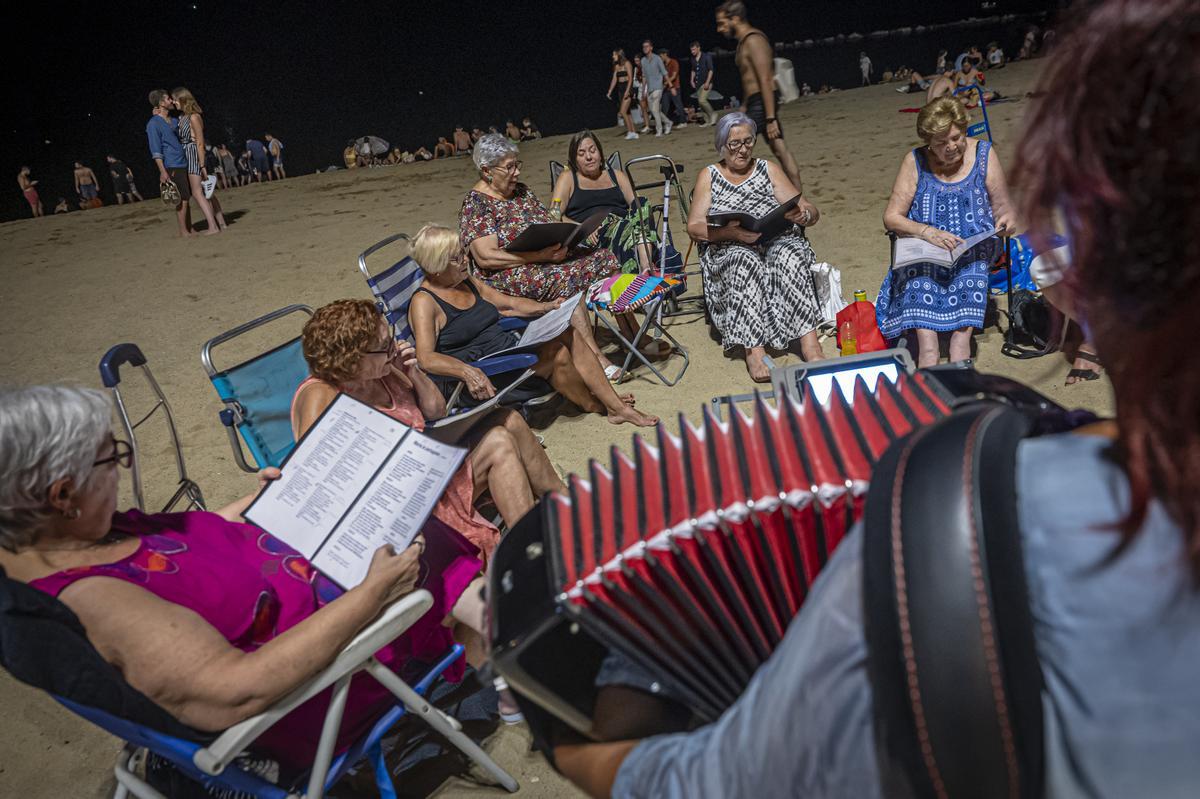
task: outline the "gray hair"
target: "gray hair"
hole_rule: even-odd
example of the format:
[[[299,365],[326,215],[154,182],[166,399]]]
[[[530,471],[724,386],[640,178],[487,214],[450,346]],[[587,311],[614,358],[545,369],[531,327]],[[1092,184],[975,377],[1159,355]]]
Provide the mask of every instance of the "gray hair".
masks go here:
[[[70,476],[79,487],[84,486],[93,470],[98,448],[111,433],[112,407],[108,394],[97,389],[62,386],[36,386],[25,388],[0,390],[0,547],[13,551],[34,541],[47,520],[57,512],[47,505],[47,490],[56,481]]]
[[[477,168],[481,170],[487,167],[493,167],[510,155],[516,155],[519,151],[518,147],[502,133],[491,133],[481,137],[475,145],[473,152],[473,160]]]
[[[757,125],[749,116],[742,112],[737,111],[721,116],[717,123],[714,143],[717,154],[721,154],[725,148],[732,130],[735,126],[744,126],[748,127],[752,136],[757,136]]]

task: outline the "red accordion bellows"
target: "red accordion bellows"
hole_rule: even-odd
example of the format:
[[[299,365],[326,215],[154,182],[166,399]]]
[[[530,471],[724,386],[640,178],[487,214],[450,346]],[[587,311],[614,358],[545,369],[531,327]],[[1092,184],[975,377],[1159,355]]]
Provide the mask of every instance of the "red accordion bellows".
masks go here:
[[[571,476],[567,496],[553,495],[548,499],[546,545],[559,604],[591,632],[685,694],[702,717],[714,719],[739,696],[755,670],[777,646],[830,554],[861,514],[872,467],[891,442],[951,411],[921,377],[902,375],[894,385],[882,378],[873,392],[860,380],[850,405],[835,389],[827,406],[820,406],[809,391],[802,405],[782,399],[776,408],[759,399],[753,417],[735,409],[725,423],[706,411],[698,429],[681,418],[679,437],[658,426],[657,447],[636,438],[632,459],[613,447],[609,469],[591,462],[587,479]]]

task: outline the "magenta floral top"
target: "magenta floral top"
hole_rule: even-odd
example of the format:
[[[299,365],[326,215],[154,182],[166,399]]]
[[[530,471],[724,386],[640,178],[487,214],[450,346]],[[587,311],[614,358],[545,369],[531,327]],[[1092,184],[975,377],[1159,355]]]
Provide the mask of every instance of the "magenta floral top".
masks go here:
[[[544,302],[552,299],[569,297],[586,289],[592,284],[619,272],[619,263],[611,251],[602,248],[580,254],[559,264],[525,264],[497,270],[474,267],[475,274],[500,292]],[[464,200],[460,216],[460,235],[463,248],[468,249],[473,240],[495,234],[500,247],[506,246],[531,224],[552,221],[547,210],[525,184],[518,184],[512,200],[500,200],[474,190],[469,191]]]
[[[114,515],[112,529],[141,538],[137,552],[114,563],[70,569],[30,582],[32,586],[55,597],[79,579],[102,576],[137,584],[161,598],[196,612],[234,646],[246,652],[254,651],[340,596],[341,590],[292,549],[255,526],[227,521],[216,513],[194,512],[149,515],[132,510]],[[440,523],[431,518],[424,531],[427,543],[418,586],[432,591],[434,607],[402,636],[375,654],[382,663],[407,678],[412,667],[440,659],[452,645],[451,631],[441,623],[481,567],[474,548],[458,535],[438,535]],[[254,745],[254,752],[277,760],[286,772],[295,773],[312,763],[330,693],[326,691],[300,706],[264,734]],[[339,753],[363,735],[392,702],[391,694],[364,672],[353,678],[337,747]],[[455,682],[463,676],[461,660],[443,674]]]

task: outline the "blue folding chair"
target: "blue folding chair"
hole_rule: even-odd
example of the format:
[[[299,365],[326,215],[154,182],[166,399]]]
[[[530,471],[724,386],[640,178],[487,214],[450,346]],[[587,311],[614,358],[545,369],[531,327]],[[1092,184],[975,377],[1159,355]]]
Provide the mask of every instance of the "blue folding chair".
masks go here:
[[[378,307],[385,316],[397,341],[413,341],[412,330],[408,318],[410,304],[424,276],[420,267],[408,253],[373,275],[368,261],[372,256],[398,243],[412,245],[408,234],[400,233],[388,237],[367,248],[359,255],[358,266],[374,296]],[[446,427],[452,421],[457,428],[465,429],[496,407],[518,407],[524,412],[548,402],[556,396],[547,384],[541,383],[546,389],[529,398],[528,391],[514,393],[514,389],[535,377],[532,368],[537,363],[537,356],[531,353],[515,353],[481,359],[471,364],[485,373],[488,377],[519,372],[516,378],[497,391],[496,395],[483,403],[468,407],[467,398],[463,396],[463,384],[459,381],[447,399],[448,419],[439,421],[439,426]],[[508,317],[501,319],[501,326],[508,331],[526,327],[524,320]],[[442,382],[441,377],[431,376]]]
[[[968,126],[966,134],[973,137],[985,134],[989,142],[993,141],[984,95],[985,91],[983,86],[973,83],[959,88],[954,91],[953,95],[966,94],[976,90],[979,97],[979,107],[982,113],[982,121]]]
[[[291,402],[297,388],[310,375],[303,355],[301,339],[298,335],[267,351],[231,367],[219,369],[213,363],[213,350],[219,346],[275,321],[293,314],[311,316],[313,312],[308,306],[295,304],[274,311],[212,338],[202,347],[201,360],[208,376],[225,407],[218,415],[227,432],[236,463],[244,471],[255,472],[268,466],[279,467],[295,445],[291,422]],[[245,450],[249,451],[254,466],[247,459]]]

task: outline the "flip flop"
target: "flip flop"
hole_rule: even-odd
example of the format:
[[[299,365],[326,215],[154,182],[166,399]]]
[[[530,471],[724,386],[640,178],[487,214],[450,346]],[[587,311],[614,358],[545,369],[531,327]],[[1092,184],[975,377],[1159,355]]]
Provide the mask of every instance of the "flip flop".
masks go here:
[[[605,368],[604,373],[607,380],[611,383],[619,383],[625,376],[621,368],[613,364],[611,364]]]
[[[1087,382],[1098,380],[1102,375],[1102,371],[1089,369],[1073,368],[1068,372],[1067,379],[1075,378],[1074,383],[1066,383],[1066,385],[1072,385],[1081,382]],[[1076,359],[1081,359],[1102,368],[1104,368],[1096,353],[1091,353],[1081,350],[1076,353]]]

